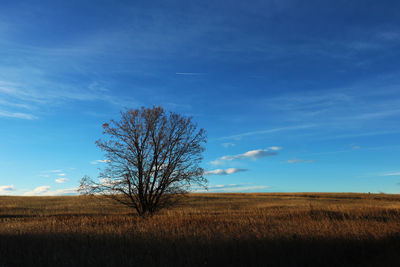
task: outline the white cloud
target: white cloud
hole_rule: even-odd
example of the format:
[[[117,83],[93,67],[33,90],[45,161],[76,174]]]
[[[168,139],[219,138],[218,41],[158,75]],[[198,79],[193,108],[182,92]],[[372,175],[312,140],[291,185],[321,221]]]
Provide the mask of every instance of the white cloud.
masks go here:
[[[12,185],[3,185],[5,186],[0,186],[0,195],[3,194],[5,194],[11,191],[14,191],[14,186]]]
[[[63,178],[58,178],[60,179],[56,179],[55,182],[58,183],[64,183],[69,179]]]
[[[273,150],[277,151],[282,149],[282,147],[273,146],[268,148],[271,150]]]
[[[66,176],[66,174],[64,173],[57,173],[58,176]]]
[[[311,163],[316,162],[316,160],[312,160],[300,159],[289,159],[291,160],[287,160],[287,163],[291,164],[302,163]]]
[[[73,195],[77,194],[77,189],[75,188],[65,188],[67,189],[63,189],[53,190],[48,192],[47,195],[51,196],[54,195],[56,196],[61,195]]]
[[[97,160],[93,161],[90,163],[95,165],[99,163],[108,163],[111,161],[109,160]]]
[[[230,155],[224,156],[219,159],[223,160],[227,160],[229,161],[239,159],[250,159],[254,160],[265,157],[277,155],[277,151],[276,153],[275,151],[280,149],[281,148],[277,149],[277,147],[273,147],[273,149],[269,148],[270,149],[260,149],[248,151],[244,153],[235,155]]]
[[[231,188],[226,191],[239,192],[250,192],[257,191],[261,189],[266,189],[270,187],[268,186],[244,186],[242,187]]]
[[[99,178],[99,184],[95,185],[97,188],[97,186],[101,186],[110,187],[122,184],[126,183],[125,182],[125,181],[121,179],[104,178]]]
[[[27,196],[51,196],[68,195],[77,194],[77,189],[75,188],[69,188],[53,190],[50,190],[50,186],[38,186],[40,187],[36,187],[34,190],[26,192],[22,195]]]
[[[243,172],[248,171],[247,169],[229,168],[227,169],[219,169],[208,171],[207,171],[203,174],[208,175],[226,175],[235,173],[239,172]]]
[[[26,192],[22,195],[26,196],[30,196],[43,195],[47,193],[50,189],[50,186],[38,186],[40,187],[36,187],[33,191],[30,191]]]
[[[210,164],[215,165],[219,165],[224,163],[224,161],[230,161],[235,160],[246,159],[257,160],[257,159],[265,157],[278,155],[277,151],[282,149],[281,147],[273,146],[266,149],[260,149],[248,151],[244,153],[235,155],[231,155],[223,156],[221,157],[216,160],[209,162]]]

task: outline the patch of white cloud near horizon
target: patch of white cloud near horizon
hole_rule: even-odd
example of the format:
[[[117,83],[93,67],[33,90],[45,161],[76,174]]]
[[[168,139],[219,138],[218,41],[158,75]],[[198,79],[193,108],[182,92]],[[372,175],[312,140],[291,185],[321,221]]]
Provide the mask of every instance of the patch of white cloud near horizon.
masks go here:
[[[106,159],[104,160],[96,160],[91,162],[91,164],[95,165],[101,163],[108,163],[111,161]]]
[[[289,159],[291,160],[287,160],[286,163],[292,164],[301,163],[313,163],[317,161],[315,160],[299,159]]]
[[[14,191],[14,186],[12,185],[3,185],[5,186],[0,186],[0,195],[3,194],[10,193],[8,192]]]
[[[66,195],[77,194],[77,189],[75,188],[68,188],[64,189],[50,190],[51,187],[49,186],[38,186],[40,187],[36,187],[34,190],[23,193],[24,196],[53,196]]]
[[[218,169],[209,171],[205,171],[204,174],[205,175],[209,176],[214,175],[224,175],[233,174],[235,173],[248,171],[248,169],[247,169],[230,168],[226,169]]]
[[[22,195],[26,196],[31,196],[42,195],[49,191],[50,190],[50,186],[38,186],[40,187],[36,187],[34,190],[26,192]]]
[[[54,181],[57,183],[64,183],[69,180],[65,178],[59,178]]]

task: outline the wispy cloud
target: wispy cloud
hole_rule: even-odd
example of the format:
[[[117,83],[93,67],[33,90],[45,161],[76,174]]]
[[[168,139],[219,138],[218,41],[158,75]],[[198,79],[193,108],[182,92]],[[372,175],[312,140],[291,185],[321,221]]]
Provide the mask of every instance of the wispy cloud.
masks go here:
[[[60,169],[55,169],[53,170],[49,170],[41,171],[44,173],[61,173],[64,171]]]
[[[14,186],[12,185],[3,185],[5,186],[0,186],[0,195],[9,193],[10,191],[14,191]]]
[[[38,176],[47,178],[51,176],[52,175],[56,175],[61,177],[66,176],[66,172],[65,174],[64,171],[60,169],[56,169],[52,170],[47,170],[41,171],[41,174],[38,174]]]
[[[193,76],[204,75],[204,73],[190,72],[176,72],[176,75],[180,75]]]
[[[353,101],[353,96],[348,94],[339,92],[327,93],[321,93],[317,94],[313,93],[311,94],[307,94],[303,92],[302,94],[295,94],[285,95],[269,99],[267,102],[267,105],[272,108],[279,110],[291,111],[304,110],[309,110],[324,109],[340,105],[349,104]]]
[[[59,178],[54,181],[57,183],[64,183],[69,180],[65,178]]]
[[[331,136],[327,136],[319,138],[317,139],[319,140],[323,140],[340,139],[344,139],[358,137],[367,137],[372,136],[387,135],[396,134],[400,133],[400,131],[373,131],[369,132],[360,132],[356,133],[340,134],[336,134],[338,135],[332,134]]]
[[[26,70],[5,69],[0,67],[0,71],[4,72],[4,76],[9,72],[9,76],[24,77],[27,78],[16,83],[1,81],[0,82],[8,84],[7,86],[0,86],[0,98],[8,98],[8,101],[2,100],[0,103],[0,117],[5,117],[32,120],[39,116],[22,111],[27,109],[40,111],[43,106],[56,108],[70,102],[101,102],[120,107],[125,107],[140,106],[139,102],[128,97],[121,98],[116,96],[110,91],[103,86],[96,83],[73,85],[67,82],[49,80],[44,70],[44,73]],[[46,71],[52,73],[51,69]],[[1,80],[3,75],[0,75]]]
[[[347,119],[356,120],[368,120],[381,118],[385,117],[396,116],[400,113],[400,109],[390,109],[392,110],[387,110],[372,112],[367,112],[359,114],[354,116],[351,116]]]
[[[205,171],[205,173],[204,174],[209,176],[212,175],[224,175],[233,174],[235,173],[248,171],[248,169],[230,168],[226,169],[218,169],[209,171]]]
[[[275,133],[284,131],[288,131],[306,129],[311,128],[317,126],[314,124],[303,124],[305,125],[300,125],[284,127],[268,129],[264,130],[254,131],[247,132],[239,134],[227,136],[218,138],[220,140],[225,140],[229,139],[238,140],[242,139],[243,137],[247,137],[257,135],[262,135]]]
[[[260,191],[260,190],[269,188],[269,186],[260,185],[242,184],[227,184],[223,185],[219,185],[211,186],[206,189],[199,188],[195,188],[192,192],[198,193],[209,192],[251,192]]]
[[[19,119],[32,120],[39,118],[31,114],[25,113],[16,112],[12,112],[4,111],[0,110],[0,117],[15,118]]]
[[[386,173],[381,174],[378,176],[400,176],[400,172],[388,172]]]
[[[4,106],[16,108],[21,108],[26,110],[30,110],[33,108],[30,105],[19,103],[14,102],[5,100],[6,99],[0,99],[0,106]]]
[[[361,146],[353,144],[350,144],[350,147],[353,149],[360,149],[361,147]]]
[[[109,160],[105,160],[107,159],[103,160],[96,160],[91,162],[91,164],[95,165],[101,163],[108,163],[111,161]]]
[[[399,130],[395,123],[396,119],[400,113],[399,107],[400,101],[398,91],[399,77],[398,72],[380,76],[374,76],[368,79],[363,79],[353,83],[345,87],[332,88],[331,90],[315,90],[295,92],[268,98],[255,100],[260,105],[266,106],[271,114],[274,114],[288,123],[310,124],[315,126],[315,130],[308,133],[311,135],[317,135],[317,139],[341,139],[360,136],[371,136],[398,132]],[[395,125],[390,127],[387,125]]]
[[[233,147],[236,145],[234,143],[230,143],[228,142],[226,143],[222,143],[221,145],[226,148]]]
[[[291,160],[287,160],[286,163],[292,164],[301,163],[312,163],[317,161],[315,160],[299,159],[289,159]]]

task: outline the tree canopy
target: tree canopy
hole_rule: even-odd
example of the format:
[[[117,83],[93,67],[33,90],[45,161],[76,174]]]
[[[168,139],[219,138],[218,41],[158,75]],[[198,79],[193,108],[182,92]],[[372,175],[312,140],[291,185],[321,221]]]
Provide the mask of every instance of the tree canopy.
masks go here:
[[[108,123],[103,123],[103,132],[104,138],[96,141],[97,146],[105,152],[106,167],[100,174],[97,182],[86,176],[81,179],[80,192],[84,194],[98,194],[107,196],[119,202],[135,209],[139,215],[151,214],[163,208],[174,204],[184,194],[188,192],[192,184],[204,185],[208,182],[203,175],[204,171],[199,165],[202,159],[206,137],[204,129],[199,129],[191,118],[171,112],[167,113],[162,107],[144,108],[121,112],[121,119],[117,121],[112,120]]]

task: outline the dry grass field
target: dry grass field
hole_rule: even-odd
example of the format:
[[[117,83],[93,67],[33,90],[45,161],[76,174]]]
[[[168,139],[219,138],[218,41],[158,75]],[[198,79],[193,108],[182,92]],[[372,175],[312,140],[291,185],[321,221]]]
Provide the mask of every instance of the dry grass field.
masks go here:
[[[279,193],[263,194],[190,194],[181,205],[148,218],[139,218],[126,208],[103,199],[78,196],[70,197],[0,197],[0,266],[274,266],[400,266],[400,196],[383,194]]]

